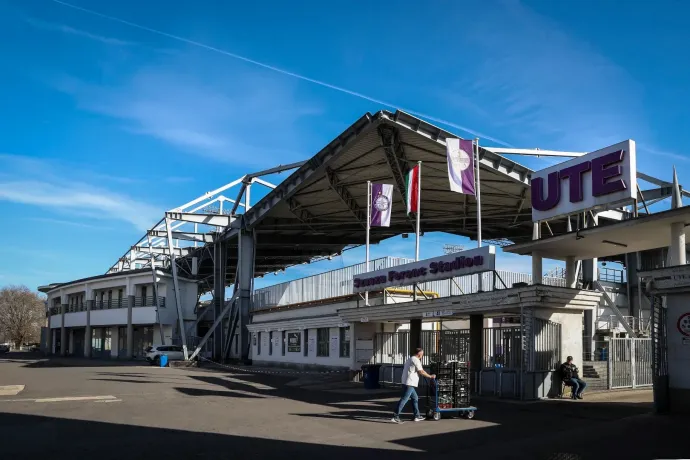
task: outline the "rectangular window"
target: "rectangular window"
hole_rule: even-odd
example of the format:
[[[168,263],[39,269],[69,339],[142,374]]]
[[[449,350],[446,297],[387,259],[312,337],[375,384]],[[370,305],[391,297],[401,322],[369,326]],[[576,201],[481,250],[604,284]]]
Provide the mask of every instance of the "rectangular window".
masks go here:
[[[123,289],[119,289],[118,292],[118,307],[121,308],[123,307]]]
[[[340,358],[350,358],[350,327],[340,327]]]
[[[110,351],[111,349],[111,343],[112,339],[111,334],[111,328],[107,327],[109,328],[105,328],[105,334],[103,346],[103,350],[106,351]]]
[[[261,338],[262,340],[261,334],[259,331],[255,336],[257,339],[257,355],[261,355]]]
[[[272,331],[270,332],[269,333],[269,356],[272,356],[273,354],[273,348],[274,332]]]
[[[286,332],[284,331],[281,332],[282,352],[282,356],[285,356],[286,354]]]
[[[317,357],[329,357],[330,332],[329,328],[317,328]]]
[[[147,288],[146,286],[142,286],[142,305],[145,306],[147,305],[146,297],[147,295]]]
[[[303,332],[303,352],[305,357],[309,357],[308,343],[309,331],[310,330],[306,329]]]

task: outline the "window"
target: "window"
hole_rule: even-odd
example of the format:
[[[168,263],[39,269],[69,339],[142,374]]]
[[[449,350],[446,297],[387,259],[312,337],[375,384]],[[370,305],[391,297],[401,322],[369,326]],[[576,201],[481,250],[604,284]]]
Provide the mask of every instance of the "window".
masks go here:
[[[111,349],[111,339],[112,341],[111,332],[111,328],[105,328],[105,336],[103,344],[103,350],[106,351],[110,351]]]
[[[146,286],[142,286],[141,294],[142,296],[142,305],[145,306],[147,305],[146,297],[147,295],[147,288]]]
[[[307,357],[309,356],[308,346],[308,342],[309,330],[307,329],[306,328],[303,332],[304,341],[303,346],[304,351],[304,356]]]
[[[112,290],[109,290],[108,293],[108,308],[112,308],[113,307],[112,300]]]
[[[121,308],[122,308],[123,304],[123,289],[119,289],[118,292],[118,307]]]
[[[255,334],[255,338],[257,341],[257,355],[260,355],[261,353],[261,334],[260,332]]]
[[[274,341],[273,334],[274,334],[272,330],[270,333],[269,331],[269,356],[273,355],[273,339]]]
[[[340,327],[340,358],[350,358],[350,327]]]
[[[329,357],[329,350],[330,332],[329,328],[317,328],[317,357]]]
[[[284,331],[281,332],[282,352],[282,356],[285,356],[286,354],[286,332]]]

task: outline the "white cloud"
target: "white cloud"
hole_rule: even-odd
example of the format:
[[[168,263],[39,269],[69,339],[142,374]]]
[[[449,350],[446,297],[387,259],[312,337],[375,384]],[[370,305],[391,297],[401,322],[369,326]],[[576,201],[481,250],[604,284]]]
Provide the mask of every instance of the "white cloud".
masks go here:
[[[139,201],[120,193],[113,192],[91,184],[72,179],[72,177],[89,177],[89,175],[71,174],[69,169],[49,161],[14,155],[0,155],[0,167],[5,173],[0,179],[0,200],[41,207],[51,210],[67,211],[75,215],[90,216],[101,219],[113,219],[129,223],[141,230],[147,229],[161,217],[164,210]]]
[[[162,215],[162,210],[127,197],[82,184],[71,185],[55,184],[37,181],[23,180],[19,181],[0,182],[0,199],[17,203],[39,206],[52,209],[59,208],[69,210],[86,210],[101,213],[103,216],[128,222],[142,230],[149,228],[156,221],[156,217]]]
[[[122,83],[111,86],[90,83],[68,76],[59,79],[54,85],[61,91],[73,96],[79,107],[88,111],[112,117],[123,123],[123,130],[153,137],[186,152],[199,156],[225,162],[238,162],[255,166],[273,165],[276,160],[291,161],[308,157],[310,153],[302,150],[304,143],[304,130],[294,127],[302,118],[322,113],[320,109],[310,102],[298,98],[295,86],[262,75],[226,67],[220,69],[203,60],[198,64],[199,68],[215,70],[195,73],[195,62],[192,57],[183,58],[175,57],[172,61],[139,69]]]
[[[84,38],[104,44],[114,46],[131,46],[136,45],[136,43],[112,37],[102,35],[75,28],[64,24],[58,24],[44,21],[34,18],[27,18],[26,22],[38,29],[53,32],[57,32]]]

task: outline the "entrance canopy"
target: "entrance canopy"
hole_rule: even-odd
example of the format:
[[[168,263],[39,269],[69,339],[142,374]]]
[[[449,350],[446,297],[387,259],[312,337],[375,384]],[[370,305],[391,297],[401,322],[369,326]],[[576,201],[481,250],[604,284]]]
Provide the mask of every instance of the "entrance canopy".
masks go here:
[[[377,306],[370,306],[365,309],[354,308],[339,310],[338,313],[343,320],[348,322],[391,321],[407,322],[412,318],[457,318],[473,314],[490,314],[520,313],[522,308],[538,308],[582,311],[596,308],[603,293],[593,291],[542,285],[531,285],[524,287],[507,289],[457,296],[396,304],[388,304]]]
[[[610,224],[572,232],[565,234],[512,245],[504,247],[503,251],[523,255],[528,255],[535,252],[546,258],[560,260],[564,260],[568,257],[573,257],[577,260],[582,260],[612,256],[620,254],[642,251],[669,246],[671,241],[671,224],[681,222],[685,224],[684,232],[687,238],[690,233],[690,207],[683,207]]]

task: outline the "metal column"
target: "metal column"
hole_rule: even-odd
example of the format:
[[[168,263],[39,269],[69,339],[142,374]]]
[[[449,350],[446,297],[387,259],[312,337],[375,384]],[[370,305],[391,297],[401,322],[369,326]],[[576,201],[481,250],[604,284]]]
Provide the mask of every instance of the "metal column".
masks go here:
[[[219,318],[225,305],[226,272],[227,266],[227,243],[220,241],[214,244],[214,257],[213,261],[214,265],[213,276],[214,277],[213,284],[214,287],[213,300],[214,320]],[[221,362],[223,350],[224,338],[223,336],[225,329],[222,325],[216,328],[213,334],[213,357],[216,362]]]
[[[237,282],[239,315],[238,328],[238,338],[241,357],[243,361],[249,360],[249,350],[250,338],[247,326],[249,322],[249,313],[252,307],[253,293],[253,285],[255,258],[255,234],[251,231],[245,230],[241,230],[238,236],[238,267]]]
[[[173,279],[173,284],[175,297],[176,307],[178,315],[178,322],[184,358],[186,360],[189,358],[186,339],[186,333],[184,325],[184,319],[182,310],[180,292],[178,278],[177,267],[175,259],[171,223],[171,219],[166,215],[166,220],[167,240]]]

